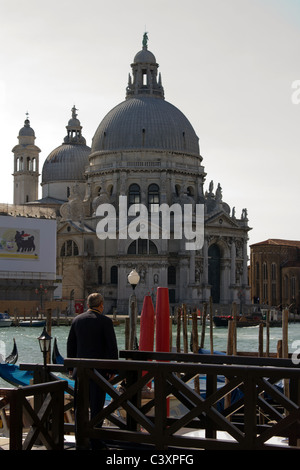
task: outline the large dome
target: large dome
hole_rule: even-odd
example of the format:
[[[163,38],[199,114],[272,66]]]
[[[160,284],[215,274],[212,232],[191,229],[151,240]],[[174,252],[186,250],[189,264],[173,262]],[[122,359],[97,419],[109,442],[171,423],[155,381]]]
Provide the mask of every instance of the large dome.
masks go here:
[[[106,153],[110,151],[151,150],[159,151],[176,152],[195,156],[199,156],[199,145],[198,138],[191,124],[182,112],[164,99],[164,91],[154,54],[147,49],[148,36],[145,32],[143,39],[143,48],[135,56],[132,65],[132,77],[129,73],[129,79],[126,91],[126,100],[115,107],[104,117],[95,134],[92,143],[92,153]]]
[[[182,112],[177,108],[163,99],[148,96],[138,95],[129,98],[112,109],[105,117],[100,124],[94,136],[92,144],[92,152],[145,149],[180,152],[186,154],[199,155],[199,147],[198,138],[191,124]]]

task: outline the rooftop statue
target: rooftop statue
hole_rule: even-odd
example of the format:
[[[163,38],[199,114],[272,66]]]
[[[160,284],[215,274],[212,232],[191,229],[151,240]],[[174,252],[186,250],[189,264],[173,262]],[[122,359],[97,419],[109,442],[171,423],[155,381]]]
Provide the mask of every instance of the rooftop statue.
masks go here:
[[[143,40],[142,42],[143,48],[146,48],[147,50],[148,38],[148,34],[146,31],[143,36]]]

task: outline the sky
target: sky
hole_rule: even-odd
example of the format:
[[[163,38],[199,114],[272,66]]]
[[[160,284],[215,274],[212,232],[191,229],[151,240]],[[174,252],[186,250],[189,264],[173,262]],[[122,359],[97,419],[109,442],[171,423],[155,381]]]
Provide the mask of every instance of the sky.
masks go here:
[[[146,30],[149,38],[148,49],[155,55],[162,77],[166,100],[181,110],[189,120],[197,133],[206,176],[205,190],[213,179],[215,189],[220,182],[224,201],[235,209],[237,218],[247,208],[250,228],[249,245],[271,238],[300,240],[299,196],[300,152],[300,0],[165,0],[132,0],[128,2],[121,0],[53,0],[49,2],[38,0],[0,0],[0,134],[1,138],[0,203],[13,203],[13,147],[19,143],[17,137],[28,112],[31,126],[37,135],[35,143],[40,149],[40,173],[44,161],[52,150],[62,144],[73,105],[77,108],[87,145],[91,146],[93,136],[100,122],[111,109],[124,100],[130,66],[136,53],[142,48],[142,36]]]

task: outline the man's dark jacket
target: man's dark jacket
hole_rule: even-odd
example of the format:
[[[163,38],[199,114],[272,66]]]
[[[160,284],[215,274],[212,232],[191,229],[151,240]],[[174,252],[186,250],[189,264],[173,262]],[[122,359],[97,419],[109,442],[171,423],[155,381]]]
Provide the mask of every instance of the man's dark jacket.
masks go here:
[[[72,322],[67,343],[67,358],[82,358],[105,359],[118,359],[118,351],[116,338],[113,324],[111,318],[90,309],[85,312],[76,316]]]

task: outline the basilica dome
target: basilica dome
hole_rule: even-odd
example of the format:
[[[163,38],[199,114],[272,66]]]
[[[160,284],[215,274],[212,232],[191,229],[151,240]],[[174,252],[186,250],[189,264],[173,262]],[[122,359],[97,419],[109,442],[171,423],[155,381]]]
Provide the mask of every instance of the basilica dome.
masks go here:
[[[198,138],[191,124],[182,112],[177,108],[163,99],[159,99],[156,97],[139,95],[131,97],[118,105],[107,114],[100,124],[94,136],[92,144],[92,153],[102,151],[131,150],[146,149],[166,151],[174,151],[186,154],[199,155],[199,149]]]
[[[52,151],[47,158],[44,163],[42,171],[42,184],[57,181],[85,181],[84,175],[86,167],[89,163],[89,156],[91,149],[86,145],[86,141],[81,132],[82,126],[81,126],[76,114],[76,110],[75,106],[72,110],[72,117],[66,126],[68,133],[64,140],[63,144]]]
[[[199,156],[199,143],[198,138],[190,122],[180,110],[165,100],[160,73],[157,77],[158,66],[155,57],[147,48],[147,43],[144,41],[142,50],[137,53],[131,66],[132,70],[126,91],[126,99],[111,110],[103,119],[95,133],[92,143],[92,156],[104,153],[118,151],[153,150],[158,151],[177,152],[188,155]]]

